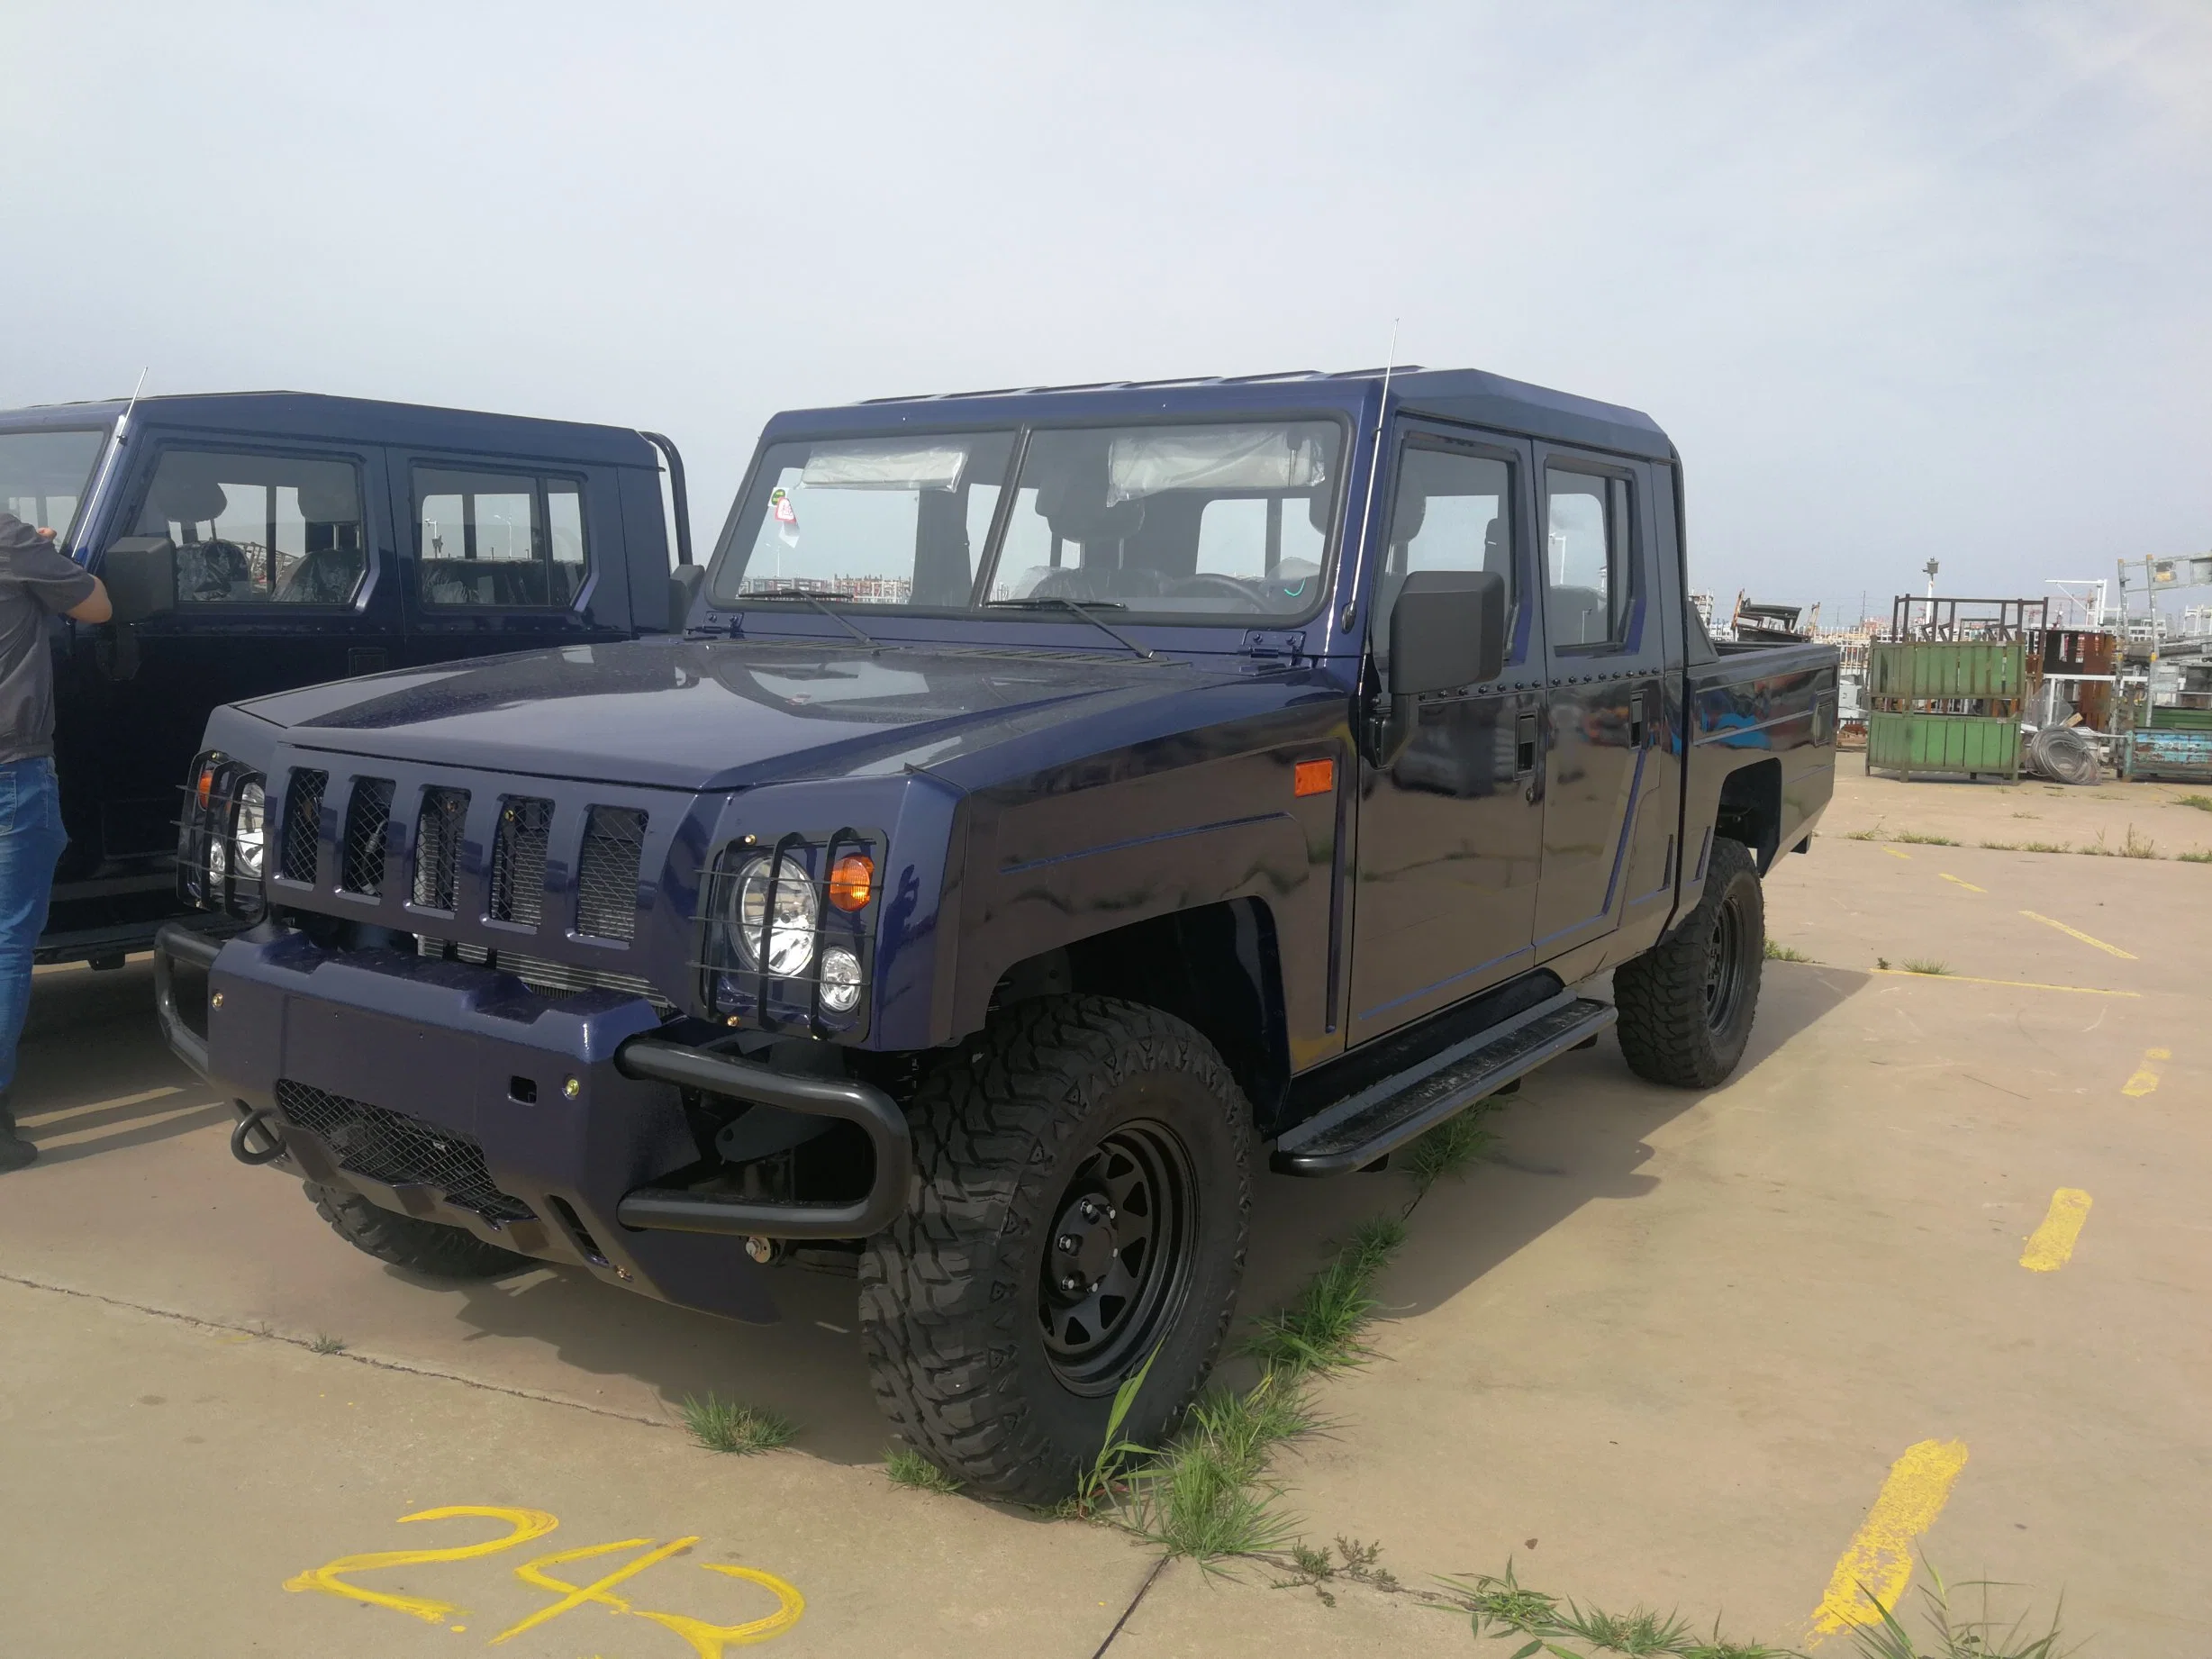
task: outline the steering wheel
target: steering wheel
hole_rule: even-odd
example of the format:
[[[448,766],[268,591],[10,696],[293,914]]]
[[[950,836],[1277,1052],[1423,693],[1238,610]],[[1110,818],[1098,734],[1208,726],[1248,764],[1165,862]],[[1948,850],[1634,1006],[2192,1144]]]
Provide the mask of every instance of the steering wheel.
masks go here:
[[[1209,593],[1224,594],[1241,602],[1242,606],[1256,612],[1264,612],[1266,607],[1245,580],[1218,573],[1201,572],[1178,580],[1174,587],[1178,596],[1196,596]]]
[[[213,539],[193,545],[192,550],[196,553],[199,573],[192,596],[198,602],[218,602],[230,599],[235,583],[252,580],[252,564],[243,548],[232,542]]]

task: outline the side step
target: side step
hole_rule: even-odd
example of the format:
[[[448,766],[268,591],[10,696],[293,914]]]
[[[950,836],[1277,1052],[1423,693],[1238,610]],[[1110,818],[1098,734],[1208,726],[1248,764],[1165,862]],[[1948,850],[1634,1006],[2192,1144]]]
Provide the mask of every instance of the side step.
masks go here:
[[[1388,1154],[1442,1121],[1570,1049],[1592,1039],[1618,1020],[1614,1006],[1564,992],[1545,1002],[1428,1056],[1408,1069],[1336,1102],[1280,1137],[1271,1156],[1271,1168],[1283,1174],[1321,1176],[1358,1169]]]

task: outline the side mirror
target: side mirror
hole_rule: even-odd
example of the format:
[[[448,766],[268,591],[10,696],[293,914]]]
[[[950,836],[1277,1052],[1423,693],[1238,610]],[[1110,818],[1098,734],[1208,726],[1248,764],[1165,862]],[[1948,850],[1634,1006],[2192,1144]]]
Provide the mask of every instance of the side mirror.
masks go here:
[[[1387,769],[1412,740],[1418,719],[1418,696],[1495,680],[1504,668],[1508,606],[1505,577],[1494,572],[1424,571],[1408,575],[1393,603],[1389,627],[1388,712],[1376,739],[1376,763]]]
[[[101,574],[113,606],[114,622],[124,625],[171,612],[176,608],[176,546],[166,537],[140,537],[123,538],[111,544],[104,556]]]
[[[683,564],[673,567],[669,576],[667,630],[681,633],[686,625],[689,612],[704,582],[705,569],[696,564]]]

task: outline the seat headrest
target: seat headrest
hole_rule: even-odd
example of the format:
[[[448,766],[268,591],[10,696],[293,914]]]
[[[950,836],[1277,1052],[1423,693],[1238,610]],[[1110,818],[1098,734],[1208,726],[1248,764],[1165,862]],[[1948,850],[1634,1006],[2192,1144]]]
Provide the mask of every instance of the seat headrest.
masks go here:
[[[343,476],[332,478],[304,478],[298,485],[299,508],[303,519],[315,523],[356,523],[360,517],[358,497],[351,478]]]
[[[228,509],[227,496],[221,485],[209,476],[165,470],[158,478],[149,498],[150,515],[184,524],[204,523],[219,518]]]
[[[1417,538],[1424,526],[1428,498],[1426,494],[1401,492],[1397,500],[1390,533],[1392,543],[1402,546]]]

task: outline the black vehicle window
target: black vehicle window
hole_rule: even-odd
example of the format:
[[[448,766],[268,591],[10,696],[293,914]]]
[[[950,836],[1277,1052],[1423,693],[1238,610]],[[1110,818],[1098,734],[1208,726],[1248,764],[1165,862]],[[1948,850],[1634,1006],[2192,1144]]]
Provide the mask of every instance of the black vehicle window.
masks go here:
[[[1417,571],[1489,571],[1505,577],[1509,608],[1515,596],[1512,550],[1512,467],[1504,460],[1453,449],[1414,444],[1402,450],[1385,555],[1378,574],[1371,635],[1379,658],[1387,659],[1390,616],[1407,576]]]
[[[177,598],[180,606],[266,603],[342,606],[355,599],[367,570],[358,469],[349,462],[273,455],[173,449],[162,452],[132,533],[168,537],[177,547]]]
[[[420,597],[429,606],[567,609],[576,604],[589,568],[581,483],[572,479],[536,474],[416,467],[412,472]]]
[[[1633,594],[1630,494],[1627,480],[1555,467],[1546,471],[1546,619],[1550,644],[1554,648],[1618,645],[1624,642]]]

